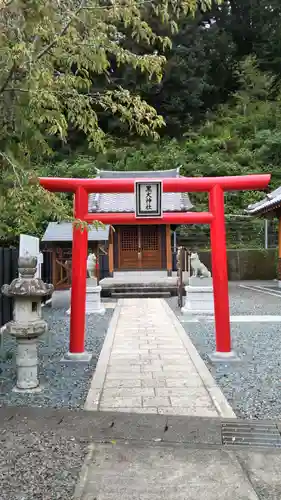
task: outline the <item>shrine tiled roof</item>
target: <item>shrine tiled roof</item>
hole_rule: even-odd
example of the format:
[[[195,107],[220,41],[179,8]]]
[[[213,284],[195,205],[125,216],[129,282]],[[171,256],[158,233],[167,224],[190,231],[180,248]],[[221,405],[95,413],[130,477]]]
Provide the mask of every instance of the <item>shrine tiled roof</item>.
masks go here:
[[[43,242],[72,242],[72,222],[50,222],[48,225],[46,230],[42,238]],[[97,228],[99,229],[91,228],[88,233],[88,241],[107,241],[109,238],[109,225],[102,227]]]
[[[269,212],[273,211],[280,207],[281,207],[281,186],[270,193],[268,193],[264,199],[260,201],[250,205],[247,207],[246,212],[251,215],[262,215]]]
[[[133,193],[102,193],[100,194],[91,194],[89,197],[89,212],[104,213],[110,212],[117,213],[133,213],[135,210],[135,199]],[[170,169],[172,170],[152,171],[100,171],[98,175],[99,178],[115,179],[126,178],[135,178],[139,179],[144,178],[151,178],[155,179],[180,177],[179,169]],[[183,212],[190,211],[193,207],[189,197],[188,193],[163,193],[163,212]]]

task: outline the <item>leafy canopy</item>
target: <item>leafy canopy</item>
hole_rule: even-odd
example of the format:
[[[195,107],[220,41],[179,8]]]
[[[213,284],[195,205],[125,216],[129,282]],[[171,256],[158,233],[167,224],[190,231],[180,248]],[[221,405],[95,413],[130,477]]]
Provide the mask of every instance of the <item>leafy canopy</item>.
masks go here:
[[[200,127],[189,129],[181,140],[172,139],[164,139],[156,143],[147,144],[136,142],[129,145],[118,143],[103,155],[97,155],[93,162],[98,169],[135,170],[163,170],[177,167],[181,167],[181,175],[192,176],[209,176],[242,175],[260,172],[272,172],[272,188],[277,187],[281,181],[280,167],[281,151],[281,92],[274,84],[274,77],[269,73],[264,73],[259,69],[255,58],[249,57],[244,60],[237,71],[237,77],[240,82],[240,90],[235,93],[229,103],[221,106],[219,110],[205,121]],[[246,191],[226,194],[226,213],[231,214],[243,214],[247,205],[257,200],[264,195],[259,192]],[[193,193],[191,197],[197,210],[208,210],[207,198],[205,195]],[[81,169],[86,160],[82,157],[71,164],[68,162],[69,168]]]
[[[199,4],[203,10],[209,6],[209,0],[157,0],[153,1],[121,0],[64,0],[1,0],[0,5],[0,150],[1,190],[0,208],[1,212],[0,238],[9,231],[17,235],[19,231],[35,230],[39,218],[66,217],[64,205],[57,196],[47,194],[37,187],[27,188],[26,184],[33,165],[52,153],[55,139],[66,143],[72,131],[78,131],[87,138],[90,148],[100,150],[104,147],[106,136],[99,123],[99,113],[103,110],[113,115],[133,133],[157,138],[159,129],[165,124],[163,118],[137,94],[119,86],[110,85],[113,68],[125,65],[160,82],[165,59],[160,52],[171,43],[168,38],[157,34],[149,24],[149,13],[175,31],[177,27],[175,20],[181,15],[194,14]],[[124,43],[129,38],[148,47],[146,51],[129,50]],[[101,75],[108,85],[101,85]],[[150,51],[155,45],[156,51]]]

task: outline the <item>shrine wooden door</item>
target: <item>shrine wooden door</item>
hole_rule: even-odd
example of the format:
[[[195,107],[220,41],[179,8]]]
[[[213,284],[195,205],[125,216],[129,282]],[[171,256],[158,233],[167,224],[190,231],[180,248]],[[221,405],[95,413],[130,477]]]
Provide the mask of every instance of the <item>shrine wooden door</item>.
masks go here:
[[[139,226],[141,239],[141,268],[149,270],[157,269],[161,269],[161,244],[160,237],[159,226],[155,225],[148,225],[146,226]]]
[[[161,244],[159,226],[155,225],[140,226],[120,226],[118,230],[119,238],[119,268],[126,270],[139,270],[144,269],[148,270],[161,269]]]
[[[138,234],[138,226],[121,226],[118,231],[119,239],[119,269],[131,270],[139,268],[139,258],[138,245],[139,241]]]

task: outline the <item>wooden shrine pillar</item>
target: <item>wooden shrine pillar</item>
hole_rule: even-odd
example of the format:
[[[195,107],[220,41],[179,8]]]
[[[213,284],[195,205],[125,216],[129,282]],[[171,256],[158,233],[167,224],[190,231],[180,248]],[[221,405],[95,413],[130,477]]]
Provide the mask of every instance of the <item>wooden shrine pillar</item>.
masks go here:
[[[113,277],[114,269],[114,258],[113,237],[113,231],[112,227],[110,227],[109,231],[109,235],[108,254],[109,272],[109,276],[112,277]]]
[[[52,263],[51,267],[52,271],[52,283],[54,286],[55,287],[57,281],[56,274],[56,247],[54,246],[52,246]]]
[[[281,215],[279,212],[278,217],[278,260],[277,273],[278,283],[280,287],[281,285]]]
[[[94,247],[94,252],[96,256],[96,261],[95,276],[97,280],[97,284],[99,284],[100,278],[100,258],[99,243],[97,242],[95,242]]]
[[[170,224],[167,224],[166,227],[166,250],[167,270],[167,274],[168,276],[172,276],[172,257],[171,238],[171,228]]]

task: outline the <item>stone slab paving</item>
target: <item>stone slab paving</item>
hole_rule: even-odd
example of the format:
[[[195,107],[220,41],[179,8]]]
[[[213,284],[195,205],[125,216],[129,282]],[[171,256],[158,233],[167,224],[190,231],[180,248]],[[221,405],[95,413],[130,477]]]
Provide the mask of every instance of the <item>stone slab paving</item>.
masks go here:
[[[233,418],[235,415],[207,369],[177,318],[163,299],[141,298],[143,299],[122,299],[118,302],[95,372],[85,406],[85,410],[114,411],[144,413],[154,413],[170,415],[190,415],[210,417],[216,417],[220,416]]]
[[[188,449],[168,446],[162,447],[140,446],[135,444],[133,448],[126,443],[108,444],[100,444],[94,443],[91,447],[74,495],[74,500],[114,500],[118,499],[127,500],[186,500],[260,500],[247,476],[233,453],[224,450]]]

